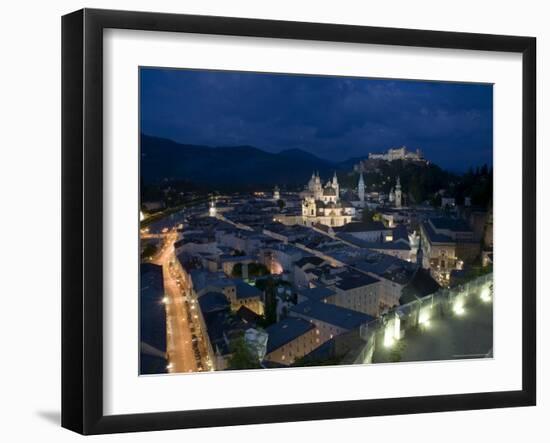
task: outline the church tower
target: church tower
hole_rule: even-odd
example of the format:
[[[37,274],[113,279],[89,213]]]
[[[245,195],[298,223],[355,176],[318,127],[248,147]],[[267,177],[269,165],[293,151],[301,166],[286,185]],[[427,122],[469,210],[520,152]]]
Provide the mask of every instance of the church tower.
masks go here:
[[[212,198],[210,203],[209,212],[209,216],[214,217],[216,217],[217,212],[216,209],[214,198]]]
[[[339,196],[339,186],[337,176],[335,171],[332,182],[332,185],[335,191],[336,195],[336,199],[338,202]]]
[[[365,193],[365,185],[362,172],[361,171],[358,185],[358,193],[359,199],[361,203],[364,203]]]
[[[402,193],[400,181],[400,177],[398,177],[397,180],[395,191],[395,204],[396,208],[401,208],[402,206]]]
[[[319,200],[321,198],[322,194],[322,185],[320,177],[318,172],[316,172],[315,180],[314,185],[314,198],[315,200]]]

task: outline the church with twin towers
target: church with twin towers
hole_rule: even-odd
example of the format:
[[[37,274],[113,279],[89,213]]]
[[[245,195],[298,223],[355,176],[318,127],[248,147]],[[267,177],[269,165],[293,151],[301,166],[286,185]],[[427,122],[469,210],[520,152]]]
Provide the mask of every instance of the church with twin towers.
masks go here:
[[[301,194],[302,200],[302,210],[303,224],[308,226],[319,223],[328,226],[335,227],[342,226],[350,222],[355,214],[355,208],[349,203],[340,199],[340,188],[336,174],[324,184],[322,182],[318,172],[314,172],[304,190]]]
[[[302,210],[300,216],[279,214],[275,216],[275,220],[286,225],[292,225],[299,224],[307,226],[311,226],[319,224],[331,227],[340,227],[352,222],[356,215],[356,208],[363,208],[367,206],[366,185],[361,171],[356,189],[358,198],[354,203],[343,200],[340,196],[340,187],[336,173],[324,183],[318,172],[313,172],[304,190],[300,193]],[[399,177],[395,188],[390,193],[389,198],[396,208],[401,208],[402,194]]]

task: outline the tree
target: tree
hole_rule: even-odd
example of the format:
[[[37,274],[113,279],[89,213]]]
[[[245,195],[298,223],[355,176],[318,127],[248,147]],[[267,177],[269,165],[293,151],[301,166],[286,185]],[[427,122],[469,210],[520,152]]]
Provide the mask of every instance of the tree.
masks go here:
[[[362,212],[362,221],[366,223],[371,222],[373,221],[376,214],[375,212],[367,208],[364,208]]]
[[[279,208],[280,212],[281,211],[285,208],[285,204],[286,205],[284,200],[280,199],[277,202],[277,204]]]
[[[386,220],[384,219],[383,219],[381,214],[377,212],[373,214],[372,220],[374,221],[383,222]]]
[[[433,196],[431,200],[431,205],[436,208],[440,207],[442,202],[442,199],[440,194],[438,193]]]
[[[260,263],[248,263],[248,277],[258,277],[263,276],[269,274],[269,271],[266,266]],[[240,263],[236,263],[231,272],[231,276],[235,278],[242,278],[242,269],[243,265]]]
[[[271,277],[269,277],[264,280],[257,282],[257,288],[258,288],[264,291],[265,299],[265,308],[263,317],[261,322],[260,322],[263,327],[266,327],[273,324],[277,321],[277,295],[276,297],[277,282]]]
[[[228,369],[232,370],[251,369],[257,369],[261,368],[258,357],[250,347],[242,336],[232,341],[230,346],[232,354],[228,362]]]

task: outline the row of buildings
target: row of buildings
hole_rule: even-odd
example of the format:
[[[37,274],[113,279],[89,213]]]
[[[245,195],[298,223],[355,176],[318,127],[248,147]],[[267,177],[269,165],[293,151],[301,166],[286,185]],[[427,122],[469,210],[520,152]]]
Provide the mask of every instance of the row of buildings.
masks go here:
[[[362,173],[357,188],[358,199],[350,202],[342,200],[337,175],[323,184],[318,173],[313,173],[304,191],[296,195],[282,195],[277,188],[272,196],[225,196],[199,211],[195,210],[183,219],[180,239],[175,245],[179,265],[190,281],[189,297],[198,302],[201,332],[215,370],[229,369],[235,339],[244,339],[263,368],[340,361],[345,354],[362,347],[360,328],[396,307],[435,292],[442,286],[448,286],[480,256],[482,245],[492,245],[491,219],[472,208],[462,214],[443,212],[430,208],[402,206],[402,187],[397,179],[391,206],[379,207],[380,221],[360,221],[366,198]],[[284,199],[288,208],[295,208],[296,214],[282,213],[279,200]]]

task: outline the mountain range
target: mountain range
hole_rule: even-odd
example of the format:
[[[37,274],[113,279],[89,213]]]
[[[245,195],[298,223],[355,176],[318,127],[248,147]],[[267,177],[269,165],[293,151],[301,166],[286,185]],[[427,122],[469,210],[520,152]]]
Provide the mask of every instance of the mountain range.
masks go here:
[[[186,180],[202,185],[271,186],[275,183],[284,186],[294,186],[306,184],[313,171],[318,171],[323,179],[328,179],[337,170],[351,170],[350,161],[335,163],[319,158],[312,154],[299,149],[291,149],[275,153],[267,152],[252,146],[214,147],[176,143],[172,140],[141,134],[141,176],[144,184],[155,184],[165,179],[172,180]]]

